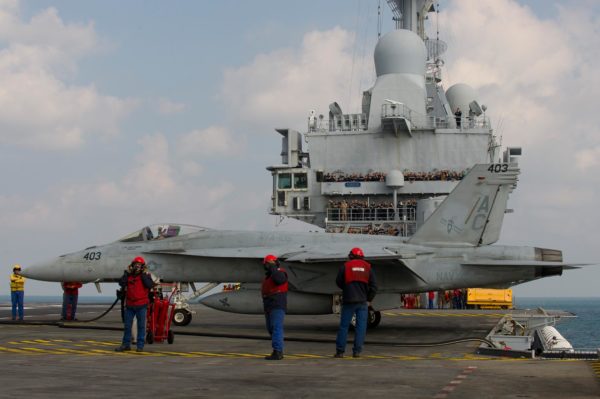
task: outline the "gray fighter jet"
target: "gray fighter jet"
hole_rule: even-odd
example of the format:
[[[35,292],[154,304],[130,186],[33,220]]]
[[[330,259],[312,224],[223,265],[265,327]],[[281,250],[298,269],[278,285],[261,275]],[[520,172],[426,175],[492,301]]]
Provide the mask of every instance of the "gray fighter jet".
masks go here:
[[[532,247],[490,245],[498,240],[509,195],[517,181],[519,170],[515,164],[476,164],[409,240],[391,236],[290,232],[224,231],[192,226],[171,224],[147,226],[113,243],[91,247],[25,268],[23,275],[37,280],[57,281],[109,282],[117,280],[134,257],[140,255],[146,258],[150,271],[165,282],[242,282],[242,289],[212,295],[203,299],[203,304],[220,310],[241,313],[262,313],[261,298],[258,285],[263,279],[262,258],[269,253],[277,255],[289,275],[288,314],[328,314],[336,311],[340,292],[335,283],[337,271],[352,247],[361,247],[374,269],[379,289],[370,317],[371,326],[379,323],[381,310],[401,307],[400,294],[474,287],[506,287],[540,278],[561,275],[564,269],[572,269],[578,265],[563,263],[562,251]]]

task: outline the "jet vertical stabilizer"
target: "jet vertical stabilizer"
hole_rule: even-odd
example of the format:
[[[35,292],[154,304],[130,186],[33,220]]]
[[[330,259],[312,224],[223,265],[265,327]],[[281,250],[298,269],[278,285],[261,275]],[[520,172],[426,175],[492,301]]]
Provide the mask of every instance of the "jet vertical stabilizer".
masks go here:
[[[496,242],[499,237],[509,194],[516,183],[519,172],[517,164],[500,163],[496,164],[481,164],[475,165],[456,187],[408,241],[413,244],[444,245],[452,244],[474,246],[486,245]]]

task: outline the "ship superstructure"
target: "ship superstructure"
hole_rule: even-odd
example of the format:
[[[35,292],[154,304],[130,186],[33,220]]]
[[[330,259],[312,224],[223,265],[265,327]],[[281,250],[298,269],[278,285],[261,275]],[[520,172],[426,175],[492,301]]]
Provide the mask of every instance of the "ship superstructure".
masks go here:
[[[273,178],[271,214],[294,218],[322,227],[331,232],[368,233],[411,236],[447,194],[451,192],[469,168],[478,163],[498,162],[516,162],[521,154],[520,148],[508,148],[500,155],[500,146],[475,90],[466,84],[458,83],[444,90],[441,71],[446,44],[438,38],[430,40],[425,33],[425,20],[429,13],[435,12],[433,0],[388,0],[396,22],[396,29],[380,37],[374,52],[376,78],[373,86],[362,93],[362,108],[360,113],[344,113],[340,104],[332,101],[326,114],[310,110],[305,133],[286,128],[276,130],[282,137],[282,164],[267,167]]]

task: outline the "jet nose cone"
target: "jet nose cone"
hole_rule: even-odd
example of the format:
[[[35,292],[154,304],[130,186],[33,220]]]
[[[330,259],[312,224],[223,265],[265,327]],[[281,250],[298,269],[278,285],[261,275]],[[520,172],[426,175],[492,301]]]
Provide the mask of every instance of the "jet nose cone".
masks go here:
[[[60,267],[58,259],[54,259],[41,262],[39,262],[23,268],[22,273],[21,273],[24,277],[29,278],[36,280],[49,281],[63,281],[63,272],[62,267]]]

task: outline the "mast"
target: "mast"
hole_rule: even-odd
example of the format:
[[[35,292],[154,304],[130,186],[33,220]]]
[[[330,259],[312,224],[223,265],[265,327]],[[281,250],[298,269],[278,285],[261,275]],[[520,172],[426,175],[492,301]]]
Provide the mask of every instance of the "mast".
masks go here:
[[[396,29],[403,29],[410,30],[419,35],[424,40],[426,40],[424,22],[428,13],[434,11],[433,0],[387,0],[394,16],[393,19],[396,25]]]

